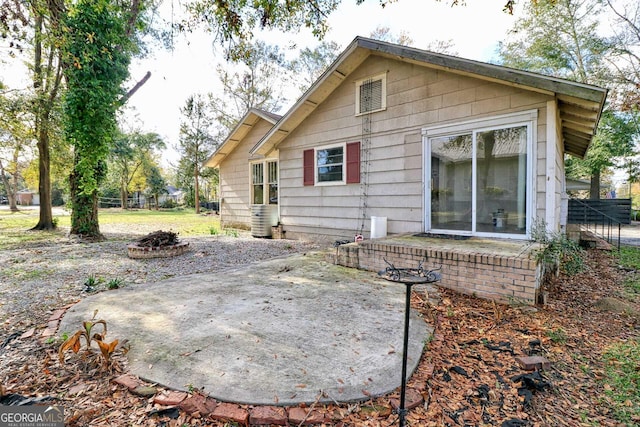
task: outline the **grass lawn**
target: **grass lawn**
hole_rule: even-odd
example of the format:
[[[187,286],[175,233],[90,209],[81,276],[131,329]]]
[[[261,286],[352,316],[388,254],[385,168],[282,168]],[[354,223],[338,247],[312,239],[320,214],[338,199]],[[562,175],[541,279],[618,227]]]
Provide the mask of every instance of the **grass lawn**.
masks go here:
[[[142,226],[146,225],[156,227],[156,229],[171,230],[178,233],[181,236],[189,236],[206,235],[211,234],[211,228],[220,229],[220,224],[219,217],[215,215],[211,215],[195,214],[195,209],[149,210],[142,209],[138,210],[104,209],[99,210],[99,223],[106,226],[114,224],[124,227],[128,225],[135,226]],[[61,225],[70,226],[69,217],[64,217],[67,223],[60,222]]]
[[[636,337],[612,345],[604,352],[605,367],[604,392],[613,410],[614,417],[625,425],[633,425],[640,420],[640,370],[640,340]],[[623,285],[630,300],[636,301],[640,294],[640,247],[622,246],[619,255],[620,266],[637,271],[628,276]]]
[[[144,230],[148,232],[160,229],[177,232],[181,237],[203,235],[207,235],[218,232],[220,228],[219,216],[196,214],[194,209],[150,210],[141,209],[137,210],[105,209],[100,209],[98,217],[102,231],[108,231],[115,226],[122,230]],[[64,238],[70,227],[70,212],[55,208],[53,215],[59,229],[51,232],[29,232],[28,230],[37,224],[39,213],[37,209],[27,209],[16,212],[11,212],[6,208],[0,210],[0,250],[19,247],[25,245],[49,242]]]

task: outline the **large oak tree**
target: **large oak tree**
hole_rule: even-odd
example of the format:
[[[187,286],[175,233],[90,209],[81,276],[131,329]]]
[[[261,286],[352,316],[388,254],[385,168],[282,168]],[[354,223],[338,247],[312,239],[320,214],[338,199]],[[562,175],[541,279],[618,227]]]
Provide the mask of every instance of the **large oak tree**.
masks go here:
[[[614,80],[608,60],[609,56],[621,47],[615,40],[602,36],[600,28],[604,11],[599,0],[540,0],[525,7],[526,14],[515,25],[508,40],[500,45],[501,62],[504,65],[568,79],[579,82],[609,87]],[[580,174],[575,178],[589,177],[591,181],[590,197],[596,199],[600,197],[600,187],[601,175],[609,168],[616,165],[616,159],[633,155],[634,151],[634,139],[640,129],[634,128],[633,115],[623,114],[611,109],[616,106],[609,106],[602,119],[596,136],[584,160],[570,158],[567,162],[567,170],[569,174]]]

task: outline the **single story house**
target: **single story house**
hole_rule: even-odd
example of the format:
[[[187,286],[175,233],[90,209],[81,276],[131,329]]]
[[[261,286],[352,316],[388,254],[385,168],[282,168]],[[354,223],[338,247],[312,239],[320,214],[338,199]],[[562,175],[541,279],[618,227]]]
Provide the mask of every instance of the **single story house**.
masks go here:
[[[28,189],[24,189],[16,192],[16,203],[19,205],[29,206],[27,205],[39,206],[40,202],[39,193]]]
[[[288,238],[354,239],[355,235],[369,238],[374,218],[386,218],[386,231],[393,235],[420,234],[472,238],[529,241],[534,224],[543,224],[549,232],[559,232],[566,223],[566,184],[564,166],[564,155],[584,156],[594,135],[607,94],[607,89],[361,37],[357,37],[283,117],[252,109],[204,165],[219,168],[222,224],[252,226],[252,212],[268,213],[271,224],[281,224]],[[379,268],[382,257],[377,257],[378,263],[367,268]],[[535,298],[528,290],[524,299]]]
[[[165,189],[166,192],[159,194],[158,201],[161,206],[168,203],[173,203],[177,205],[184,203],[184,192],[181,190],[171,185],[167,185]]]

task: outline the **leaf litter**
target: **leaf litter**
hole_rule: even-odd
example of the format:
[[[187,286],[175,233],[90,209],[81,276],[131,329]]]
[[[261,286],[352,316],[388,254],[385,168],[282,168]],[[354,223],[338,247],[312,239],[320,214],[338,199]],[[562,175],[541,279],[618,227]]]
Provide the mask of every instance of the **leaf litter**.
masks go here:
[[[603,393],[606,386],[601,382],[605,369],[602,355],[609,345],[638,337],[640,303],[631,301],[636,313],[615,313],[594,309],[594,304],[602,298],[623,294],[622,283],[628,271],[620,270],[611,254],[593,249],[587,252],[587,270],[579,275],[554,277],[545,285],[550,297],[545,307],[504,305],[441,289],[441,301],[436,306],[414,294],[412,304],[436,330],[427,343],[420,364],[408,382],[412,395],[423,398],[407,414],[407,424],[425,426],[572,426],[587,425],[618,426]],[[43,343],[36,338],[19,339],[14,328],[27,329],[35,320],[13,318],[11,328],[5,321],[0,352],[0,400],[19,399],[51,402],[64,406],[67,426],[101,426],[124,425],[157,426],[225,426],[225,422],[155,404],[152,398],[137,396],[111,380],[127,371],[127,361],[123,354],[115,352],[108,367],[91,356],[72,358],[62,365],[58,359],[59,342]],[[391,395],[373,398],[361,403],[313,405],[313,410],[322,414],[330,421],[322,425],[345,426],[389,426],[398,424],[398,417],[391,404],[401,397],[398,389]],[[531,372],[523,371],[515,356],[542,355],[552,364],[549,370]]]

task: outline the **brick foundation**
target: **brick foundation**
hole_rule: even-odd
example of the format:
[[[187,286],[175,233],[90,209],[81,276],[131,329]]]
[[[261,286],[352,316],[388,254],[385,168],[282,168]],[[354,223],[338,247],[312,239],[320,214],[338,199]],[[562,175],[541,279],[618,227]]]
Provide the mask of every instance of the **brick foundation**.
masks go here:
[[[464,242],[458,243],[453,247],[444,240],[442,244],[415,245],[415,242],[405,245],[401,242],[382,239],[374,239],[339,246],[336,250],[334,262],[339,265],[371,271],[384,270],[387,266],[385,259],[399,268],[417,267],[421,260],[426,268],[441,267],[442,280],[437,285],[463,293],[475,295],[479,297],[506,302],[521,302],[535,305],[542,280],[542,269],[537,263],[530,248],[525,243],[521,250],[510,253],[500,253],[489,248],[479,250],[470,245],[466,248]]]

